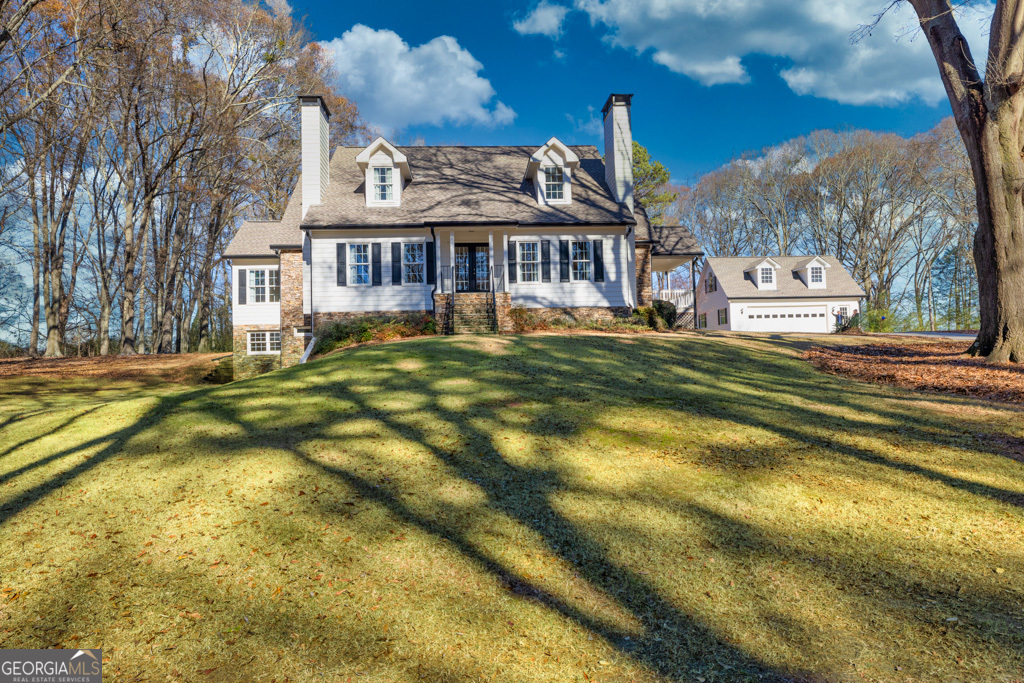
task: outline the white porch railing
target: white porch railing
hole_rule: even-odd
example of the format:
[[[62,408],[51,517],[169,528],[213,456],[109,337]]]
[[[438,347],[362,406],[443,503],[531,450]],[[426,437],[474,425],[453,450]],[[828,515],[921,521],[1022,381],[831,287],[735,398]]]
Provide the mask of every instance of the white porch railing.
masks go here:
[[[692,290],[674,289],[667,289],[663,290],[654,290],[654,299],[659,299],[668,301],[672,303],[676,306],[677,311],[681,312],[686,309],[693,307],[694,294]]]

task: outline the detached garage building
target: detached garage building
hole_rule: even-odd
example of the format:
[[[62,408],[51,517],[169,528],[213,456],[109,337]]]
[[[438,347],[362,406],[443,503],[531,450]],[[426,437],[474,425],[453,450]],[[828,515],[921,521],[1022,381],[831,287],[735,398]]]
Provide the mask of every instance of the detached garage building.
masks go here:
[[[836,258],[829,256],[800,256],[796,257],[762,257],[708,258],[699,280],[697,299],[698,327],[706,329],[757,332],[774,332],[830,333],[835,330],[836,313],[848,318],[861,309],[861,301],[866,295]]]

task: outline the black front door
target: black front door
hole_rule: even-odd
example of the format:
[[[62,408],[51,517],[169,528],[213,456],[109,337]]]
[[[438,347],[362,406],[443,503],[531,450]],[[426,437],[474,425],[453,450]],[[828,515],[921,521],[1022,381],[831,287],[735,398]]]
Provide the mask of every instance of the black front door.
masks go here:
[[[484,292],[490,290],[490,281],[488,263],[489,248],[487,244],[455,244],[455,292]]]

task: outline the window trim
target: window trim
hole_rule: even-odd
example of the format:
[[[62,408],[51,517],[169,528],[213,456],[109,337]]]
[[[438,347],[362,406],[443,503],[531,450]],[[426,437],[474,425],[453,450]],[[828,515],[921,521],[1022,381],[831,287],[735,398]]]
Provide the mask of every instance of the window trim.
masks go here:
[[[541,284],[543,275],[542,268],[543,267],[540,240],[527,240],[525,241],[517,241],[516,246],[516,254],[517,284],[536,285]],[[524,265],[535,265],[535,273],[536,280],[526,280],[524,277]],[[534,260],[526,261],[522,258],[524,253],[523,246],[533,246],[533,250]]]
[[[277,330],[259,330],[257,331],[250,331],[246,333],[247,355],[278,355],[281,353],[282,339],[281,332]],[[263,336],[263,341],[259,343],[266,345],[266,350],[260,351],[253,350],[253,338],[257,335]],[[277,348],[275,351],[272,347],[271,335],[277,335]]]
[[[395,189],[394,172],[394,168],[390,166],[372,166],[370,170],[373,197],[372,203],[385,204],[396,202],[397,198]],[[387,182],[378,182],[377,171],[385,171],[388,179]],[[379,196],[379,190],[385,187],[388,191],[388,197],[384,198]]]
[[[372,256],[372,248],[370,242],[349,242],[345,244],[346,252],[346,285],[355,287],[372,286],[373,279]],[[359,282],[355,282],[353,278],[353,268],[364,265],[367,267],[367,278],[365,283]],[[367,259],[365,263],[355,263],[352,258],[353,254],[353,247],[361,247],[367,248],[365,254]]]
[[[701,313],[698,317],[698,329],[708,329],[707,320],[707,313]]]
[[[278,267],[265,266],[261,267],[246,267],[246,302],[239,306],[262,306],[280,304],[280,271]],[[265,290],[265,301],[256,301],[256,291],[257,285],[253,284],[257,273],[262,274],[264,283],[261,288]],[[273,285],[271,277],[272,272],[276,277],[277,285]],[[276,300],[272,298],[275,291],[277,295]]]
[[[824,285],[825,281],[825,276],[824,267],[820,266],[810,266],[810,274],[809,276],[811,284],[819,284]],[[819,279],[815,279],[816,274]]]
[[[759,266],[759,286],[771,285],[775,285],[775,270],[770,266]],[[765,279],[766,275],[769,276],[767,280]]]
[[[402,257],[402,285],[427,285],[427,253],[426,242],[403,242],[401,251]],[[418,265],[422,267],[421,278],[420,282],[414,282],[409,279],[409,272],[408,267]],[[410,247],[416,247],[418,246],[420,250],[420,260],[411,262],[407,260],[407,249]]]
[[[594,274],[593,263],[593,243],[589,240],[571,240],[569,242],[569,268],[570,282],[592,282]],[[574,258],[575,252],[573,247],[578,244],[586,245],[586,251],[588,258],[584,260]],[[575,265],[578,263],[587,263],[587,279],[577,278]]]
[[[728,314],[728,308],[721,308],[717,310],[718,316],[718,325],[729,325]]]
[[[540,170],[541,188],[541,193],[546,203],[554,204],[563,203],[568,200],[566,189],[566,175],[564,166],[554,165],[542,166]],[[557,172],[560,177],[561,181],[548,181],[548,174]],[[560,192],[561,197],[548,197],[549,190]]]

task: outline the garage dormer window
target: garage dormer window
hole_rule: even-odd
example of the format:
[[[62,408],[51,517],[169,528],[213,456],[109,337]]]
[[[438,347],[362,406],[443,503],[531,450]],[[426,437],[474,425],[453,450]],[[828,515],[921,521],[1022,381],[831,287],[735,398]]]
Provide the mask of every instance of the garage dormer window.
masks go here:
[[[374,200],[380,202],[387,202],[394,200],[393,169],[390,167],[373,167]]]
[[[774,269],[769,266],[762,266],[760,269],[760,283],[764,286],[774,284]]]
[[[811,284],[822,284],[824,281],[824,268],[819,266],[812,266],[810,270],[811,280]]]
[[[544,175],[544,191],[546,200],[564,200],[564,173],[562,167],[558,166],[550,166],[543,169]]]

